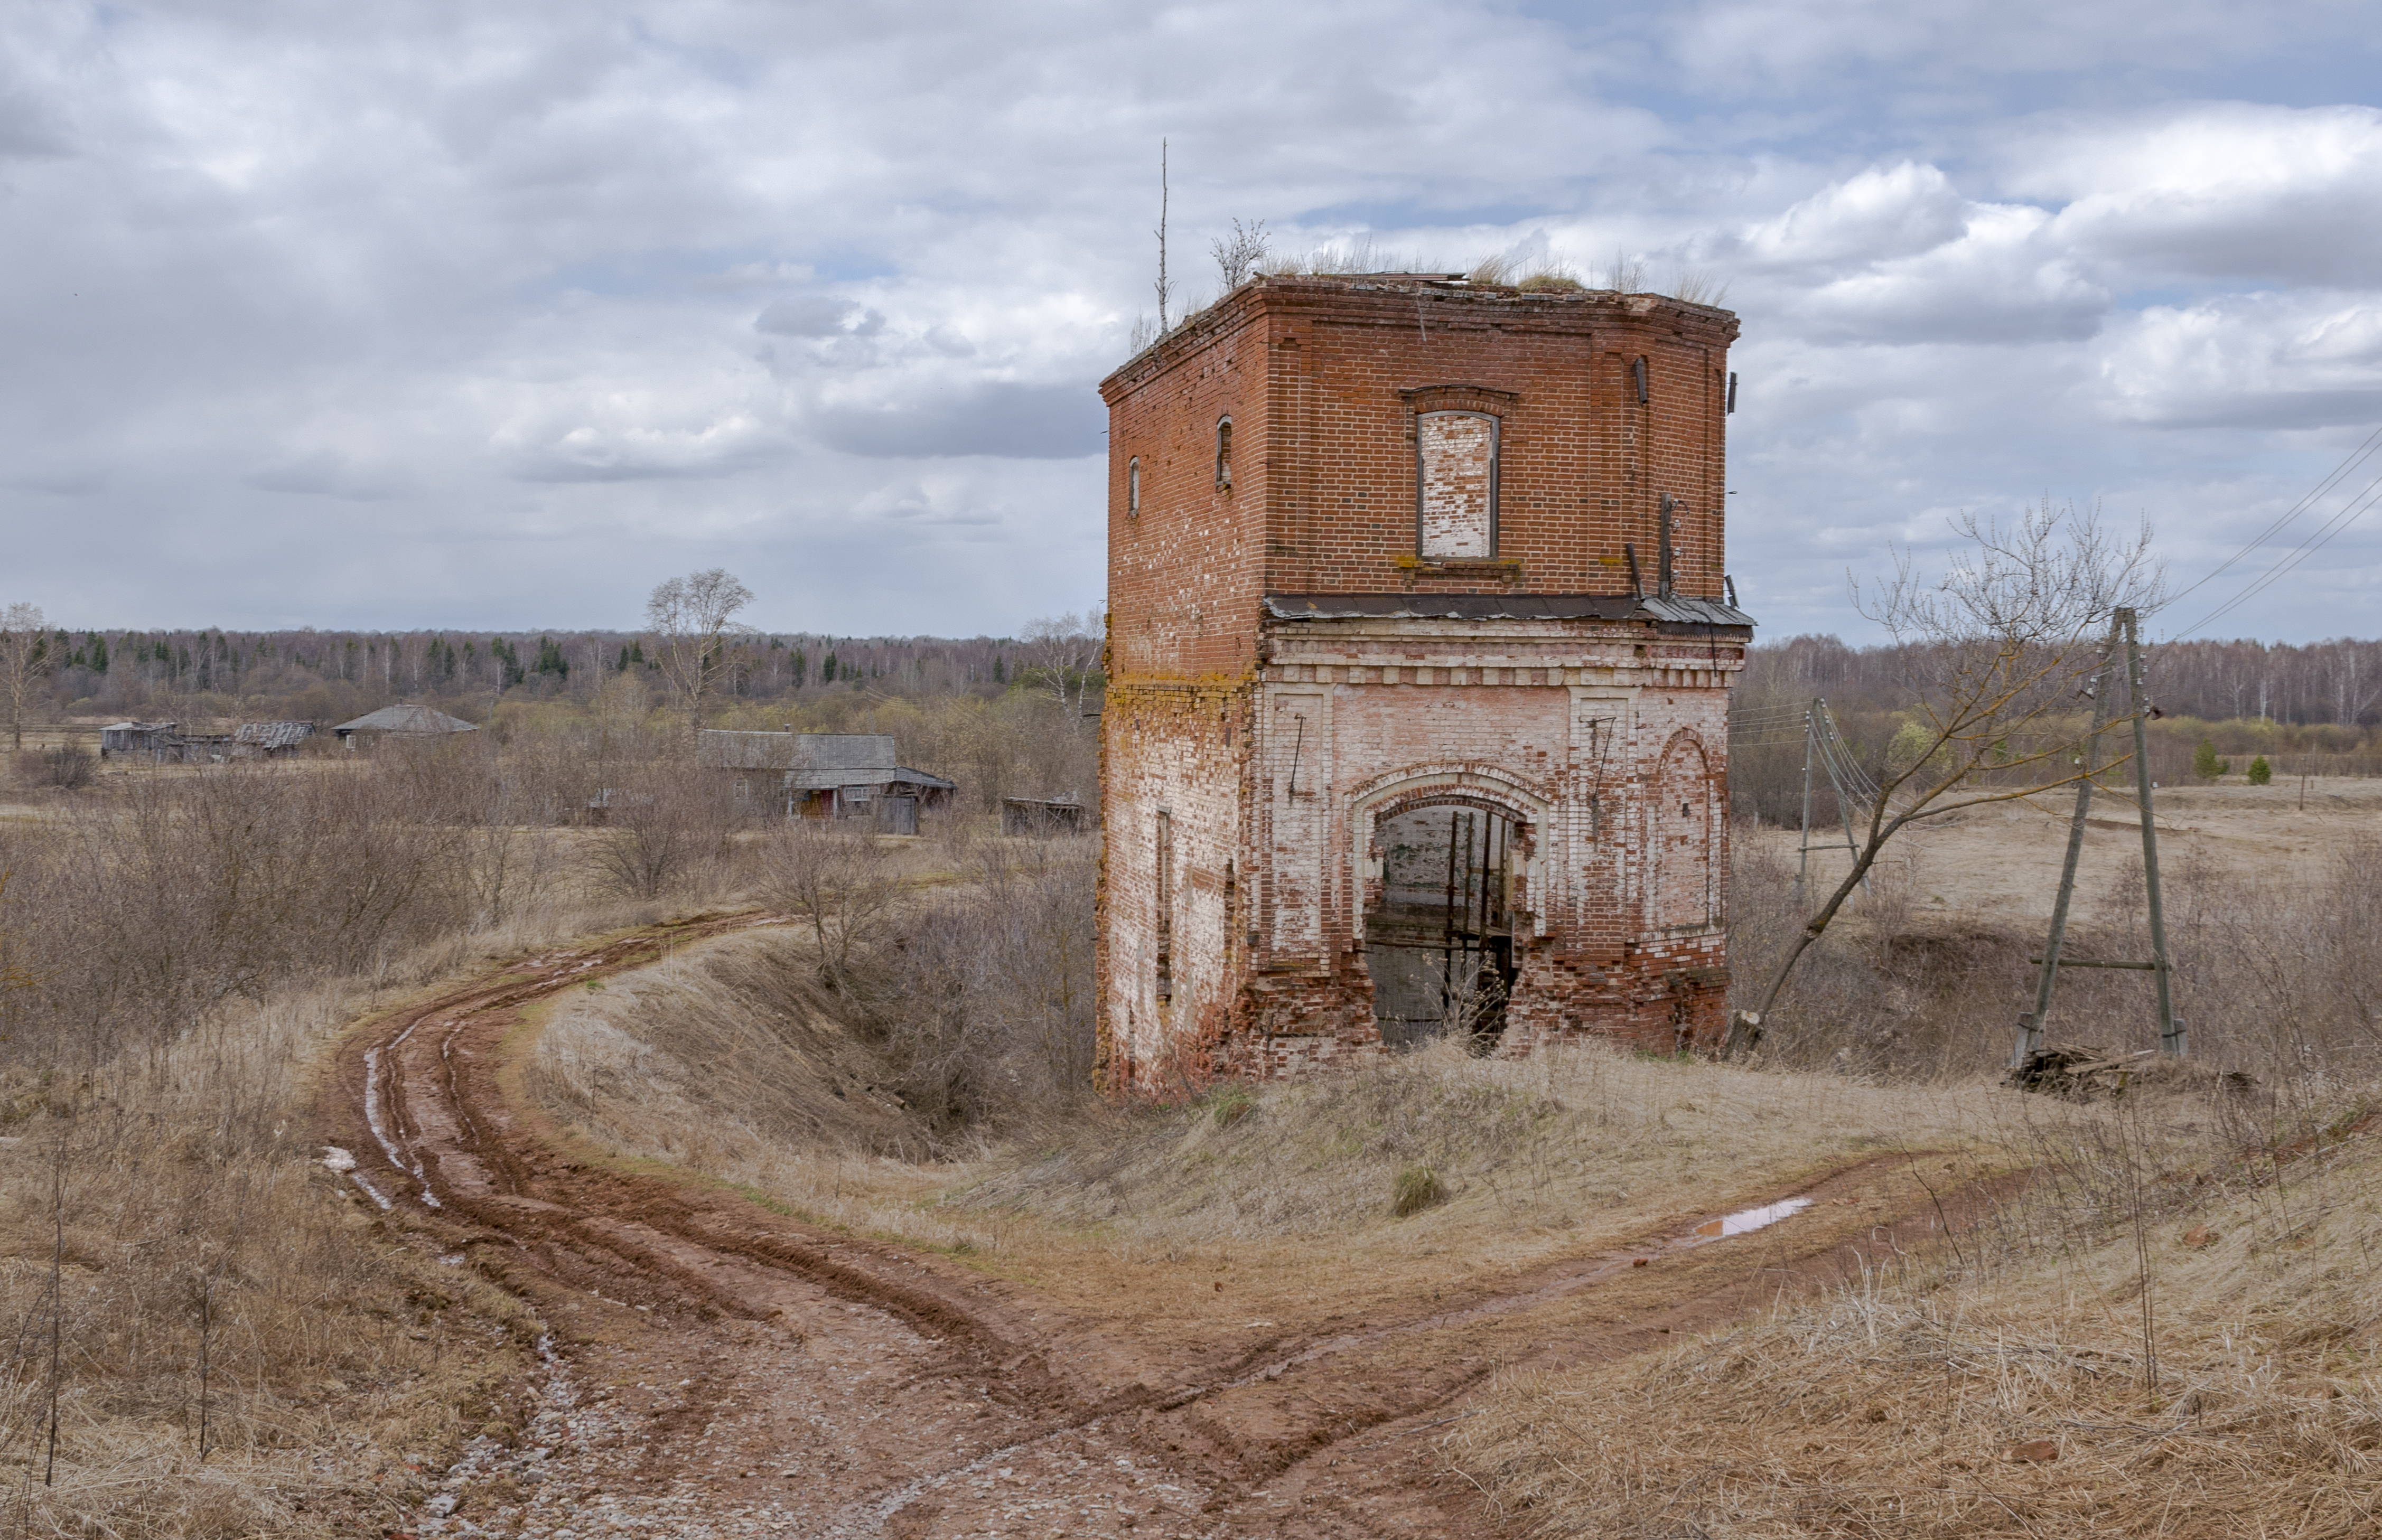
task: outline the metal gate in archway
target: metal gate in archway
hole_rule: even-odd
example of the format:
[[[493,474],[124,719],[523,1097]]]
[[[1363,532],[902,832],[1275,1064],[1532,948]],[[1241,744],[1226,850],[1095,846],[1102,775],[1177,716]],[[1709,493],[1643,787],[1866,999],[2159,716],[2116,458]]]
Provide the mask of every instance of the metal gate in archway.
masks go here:
[[[1410,809],[1380,821],[1373,835],[1383,863],[1379,901],[1364,919],[1367,963],[1374,988],[1377,1023],[1388,1046],[1406,1048],[1455,1033],[1477,1042],[1492,1041],[1502,1030],[1514,978],[1513,901],[1517,849],[1516,822],[1507,813],[1481,805],[1443,804]]]

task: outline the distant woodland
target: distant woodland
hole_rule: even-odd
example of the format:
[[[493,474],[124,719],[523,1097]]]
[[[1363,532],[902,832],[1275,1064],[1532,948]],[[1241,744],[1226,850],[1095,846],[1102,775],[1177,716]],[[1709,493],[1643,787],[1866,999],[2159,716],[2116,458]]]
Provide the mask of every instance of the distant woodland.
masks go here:
[[[317,631],[308,630],[50,631],[39,647],[51,714],[203,720],[289,718],[335,723],[397,702],[425,703],[469,720],[483,720],[499,702],[590,698],[606,678],[660,669],[648,635],[636,632]],[[721,707],[783,699],[814,699],[829,691],[909,697],[968,693],[993,698],[1053,657],[1047,641],[780,634],[737,637],[725,646],[727,667],[718,688]]]
[[[400,701],[426,703],[475,721],[501,700],[588,698],[608,676],[661,666],[646,654],[651,638],[632,631],[399,632],[275,630],[72,631],[51,631],[36,648],[52,714],[152,716],[177,709],[209,719],[283,717],[333,721]],[[817,697],[830,690],[910,698],[966,692],[991,699],[1047,667],[1097,668],[1098,636],[1072,617],[1043,623],[1026,638],[846,637],[798,632],[745,636],[729,642],[719,705]],[[2382,723],[2382,642],[2341,639],[2299,645],[2242,641],[2194,641],[2154,646],[2146,652],[2153,692],[2168,716],[2352,729],[2322,741],[2345,748]],[[1835,637],[1806,635],[1755,646],[1744,684],[1758,696],[1825,695],[1842,711],[1896,706],[1901,659],[1892,647],[1851,647]]]
[[[29,726],[124,717],[220,728],[239,721],[301,719],[329,726],[396,702],[418,702],[500,730],[522,720],[648,693],[657,712],[670,696],[657,636],[634,631],[44,630],[36,642],[25,716]],[[702,714],[715,727],[894,732],[906,761],[969,782],[968,800],[988,807],[998,795],[1092,796],[1096,764],[1090,729],[1104,682],[1097,617],[1037,620],[1016,638],[745,633],[722,640]],[[2150,691],[2162,715],[2151,732],[2154,776],[2176,784],[2209,764],[2204,743],[2237,776],[2260,756],[2274,774],[2382,774],[2382,642],[2340,639],[2302,645],[2193,640],[2146,650]],[[1735,696],[1736,710],[1764,724],[1733,735],[1732,777],[1737,812],[1782,822],[1800,813],[1800,730],[1779,713],[1823,697],[1855,752],[1880,755],[1908,714],[1909,659],[1897,649],[1807,635],[1756,645]]]

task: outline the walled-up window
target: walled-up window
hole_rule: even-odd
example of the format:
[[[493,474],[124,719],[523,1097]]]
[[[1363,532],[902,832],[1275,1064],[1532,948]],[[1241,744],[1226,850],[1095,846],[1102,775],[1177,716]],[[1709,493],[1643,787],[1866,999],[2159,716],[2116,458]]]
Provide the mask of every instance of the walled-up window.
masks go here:
[[[1496,553],[1498,419],[1484,412],[1432,411],[1417,417],[1418,466],[1418,555],[1428,559],[1492,558]]]
[[[1659,928],[1676,930],[1707,926],[1719,921],[1713,843],[1716,833],[1713,804],[1715,790],[1701,746],[1684,737],[1670,745],[1659,764],[1654,797],[1649,809],[1649,863],[1652,879],[1652,923]]]
[[[1127,513],[1129,517],[1138,517],[1141,502],[1141,471],[1138,457],[1129,460],[1127,483]]]
[[[1215,486],[1221,490],[1229,490],[1232,485],[1232,469],[1231,462],[1233,426],[1232,420],[1228,416],[1220,420],[1216,430]]]

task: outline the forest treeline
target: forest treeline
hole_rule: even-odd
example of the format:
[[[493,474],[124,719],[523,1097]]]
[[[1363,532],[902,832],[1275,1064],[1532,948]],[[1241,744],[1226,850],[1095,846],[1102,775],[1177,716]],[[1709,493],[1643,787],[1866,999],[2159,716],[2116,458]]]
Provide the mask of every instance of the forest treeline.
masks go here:
[[[2341,638],[2302,644],[2235,641],[2184,641],[2145,646],[2145,674],[2151,696],[2166,715],[2210,721],[2252,720],[2289,727],[2327,726],[2365,729],[2382,724],[2382,642]],[[1887,646],[1851,647],[1831,635],[1804,635],[1756,646],[1750,657],[1744,683],[1749,694],[1768,698],[1823,696],[1845,708],[1893,708],[1906,698],[1907,660],[1900,649]]]
[[[632,680],[646,685],[657,706],[671,693],[661,638],[646,631],[44,630],[37,637],[24,714],[30,725],[113,715],[222,728],[235,722],[296,718],[328,726],[397,702],[419,702],[510,734],[532,720],[588,710]],[[742,633],[722,638],[700,713],[714,727],[895,733],[904,762],[963,781],[968,801],[989,807],[1002,795],[1092,796],[1095,766],[1088,729],[1102,683],[1100,627],[1097,613],[1034,621],[1015,638]],[[2144,654],[2150,693],[2161,715],[2151,729],[2152,774],[2165,784],[2185,781],[2214,754],[2237,775],[2261,756],[2274,774],[2382,774],[2382,642],[2339,639],[2302,644],[2196,640],[2151,646]],[[1912,706],[1911,657],[1894,646],[1852,647],[1834,636],[1806,635],[1755,645],[1733,698],[1732,788],[1737,813],[1785,823],[1801,814],[1801,708],[1823,697],[1857,757],[1880,762]],[[1823,784],[1818,806],[1834,807]]]
[[[607,677],[660,670],[649,633],[608,630],[546,631],[80,630],[48,629],[33,645],[44,701],[53,715],[271,718],[338,720],[401,701],[429,703],[477,721],[501,699],[588,698]],[[814,632],[736,636],[728,642],[720,693],[732,702],[768,700],[833,690],[909,696],[964,693],[993,696],[1050,659],[1046,640],[1035,638],[840,637]]]
[[[2157,715],[2146,725],[2152,778],[2161,786],[2207,780],[2212,763],[2238,779],[2262,757],[2276,778],[2310,775],[2382,776],[2382,642],[2339,639],[2307,644],[2264,643],[2251,641],[2175,642],[2144,648],[2145,690]],[[1914,650],[1888,646],[1851,647],[1834,636],[1804,635],[1752,648],[1731,701],[1730,784],[1733,813],[1782,825],[1800,820],[1805,781],[1805,711],[1823,700],[1848,748],[1872,779],[1878,778],[1895,738],[1912,719],[1921,659]],[[1812,816],[1824,824],[1840,816],[1823,765],[1814,765],[1811,795]],[[2081,735],[2088,722],[2081,699],[2071,728]],[[2124,752],[2130,745],[2111,742],[2108,752]]]
[[[473,704],[516,697],[589,696],[607,676],[660,668],[648,633],[609,630],[551,631],[46,630],[33,649],[50,710],[74,715],[186,703],[209,714],[317,717],[407,700],[436,703],[473,720]],[[1097,619],[1064,617],[1030,626],[1023,638],[751,633],[728,642],[724,697],[755,702],[833,689],[912,696],[970,692],[991,697],[1039,668],[1097,666]],[[2302,644],[2187,640],[2145,650],[2152,693],[2169,716],[2364,728],[2382,725],[2382,641],[2339,639]],[[1897,648],[1850,646],[1832,635],[1804,635],[1753,647],[1743,685],[1759,698],[1826,696],[1845,709],[1895,705],[1905,672]]]

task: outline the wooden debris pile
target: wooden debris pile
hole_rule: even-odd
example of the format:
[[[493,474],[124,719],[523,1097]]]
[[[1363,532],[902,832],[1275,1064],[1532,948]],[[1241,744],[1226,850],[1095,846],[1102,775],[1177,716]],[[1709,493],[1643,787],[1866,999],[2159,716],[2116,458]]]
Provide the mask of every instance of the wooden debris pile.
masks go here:
[[[2081,1100],[2115,1099],[2129,1091],[2168,1094],[2243,1094],[2255,1088],[2255,1080],[2243,1072],[2222,1070],[2195,1061],[2161,1058],[2152,1049],[2117,1055],[2093,1045],[2045,1046],[2032,1052],[2006,1076],[2004,1083],[2019,1090]]]

